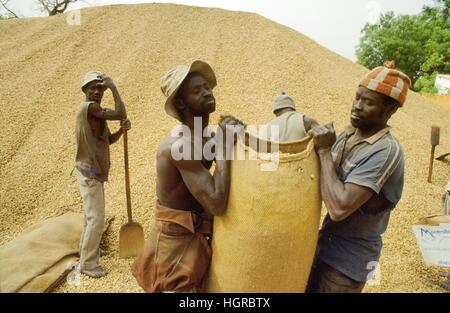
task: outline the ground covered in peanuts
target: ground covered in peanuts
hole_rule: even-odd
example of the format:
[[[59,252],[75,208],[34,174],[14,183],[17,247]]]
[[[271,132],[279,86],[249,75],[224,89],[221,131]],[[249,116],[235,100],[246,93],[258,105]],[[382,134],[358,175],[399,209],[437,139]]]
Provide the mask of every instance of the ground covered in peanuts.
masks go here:
[[[81,201],[76,181],[71,175],[75,154],[75,109],[83,97],[80,88],[84,73],[92,69],[104,71],[114,79],[125,102],[132,127],[129,136],[132,201],[135,219],[148,231],[155,200],[155,156],[158,145],[177,122],[163,112],[164,99],[159,86],[160,77],[171,67],[198,59],[209,61],[217,75],[218,85],[215,91],[217,110],[212,116],[212,123],[216,123],[220,114],[230,113],[250,124],[262,124],[271,118],[271,100],[283,89],[295,99],[298,109],[315,118],[321,123],[333,121],[339,133],[349,121],[350,108],[357,84],[366,69],[326,49],[298,32],[255,14],[173,5],[146,4],[142,5],[121,5],[90,8],[81,11],[81,26],[68,26],[65,15],[47,18],[19,19],[0,21],[0,82],[0,111],[3,127],[0,137],[0,215],[0,245],[5,244],[35,222],[70,211],[82,212]],[[418,94],[411,93],[405,105],[391,120],[392,130],[404,148],[406,167],[404,194],[397,208],[393,211],[388,229],[384,235],[384,246],[381,259],[381,280],[379,285],[366,287],[365,292],[445,292],[435,283],[442,281],[439,268],[425,266],[412,231],[412,224],[422,217],[441,213],[441,194],[446,183],[450,178],[450,161],[435,162],[432,184],[426,183],[430,149],[430,125],[441,125],[441,145],[437,146],[436,154],[450,152],[450,110],[431,102]],[[118,259],[118,233],[121,225],[126,222],[126,207],[122,141],[111,147],[111,167],[110,180],[105,187],[107,216],[116,216],[103,245],[109,254],[101,259],[101,264],[108,272],[108,276],[95,280],[83,276],[80,286],[61,285],[56,292],[141,292],[130,271],[131,260]],[[113,107],[112,95],[107,91],[102,105]],[[108,124],[113,132],[118,128],[118,123],[112,122]]]

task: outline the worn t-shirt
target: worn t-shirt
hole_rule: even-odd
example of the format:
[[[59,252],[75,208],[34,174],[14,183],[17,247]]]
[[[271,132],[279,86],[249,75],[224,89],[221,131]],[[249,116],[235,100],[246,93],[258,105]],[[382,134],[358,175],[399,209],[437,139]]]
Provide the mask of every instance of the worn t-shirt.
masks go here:
[[[379,259],[382,246],[381,236],[387,228],[391,210],[395,207],[401,197],[404,181],[404,160],[403,151],[399,143],[390,133],[390,127],[386,127],[371,137],[355,145],[343,160],[343,153],[345,144],[349,137],[353,135],[356,130],[349,125],[344,132],[340,134],[332,148],[332,155],[339,179],[345,183],[352,183],[370,188],[378,195],[382,193],[388,201],[388,205],[375,213],[367,213],[361,207],[343,221],[335,222],[331,220],[329,214],[325,217],[319,236],[317,255],[321,260],[354,280],[363,282],[370,279],[369,274],[374,270]]]
[[[302,139],[307,136],[304,124],[304,114],[294,111],[289,111],[273,119],[266,125],[262,127],[259,133],[259,137],[263,139],[278,142],[282,142],[293,141]]]
[[[76,113],[76,126],[75,133],[76,137],[77,151],[75,161],[75,167],[83,176],[103,182],[107,181],[110,167],[110,162],[109,139],[110,131],[106,122],[101,120],[90,117],[88,113],[89,105],[93,102],[85,101],[78,106]]]

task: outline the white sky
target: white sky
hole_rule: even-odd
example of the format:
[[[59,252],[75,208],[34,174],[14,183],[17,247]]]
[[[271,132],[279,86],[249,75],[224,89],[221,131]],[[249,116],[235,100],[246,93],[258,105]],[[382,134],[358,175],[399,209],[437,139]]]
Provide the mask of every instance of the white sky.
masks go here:
[[[381,12],[392,11],[398,14],[416,14],[420,12],[423,5],[433,5],[433,0],[320,0],[213,0],[161,0],[157,1],[121,0],[85,0],[71,5],[69,9],[76,9],[91,6],[124,3],[149,3],[153,2],[164,3],[172,3],[208,7],[216,7],[231,10],[254,12],[279,23],[290,27],[306,35],[327,48],[343,56],[355,61],[355,46],[359,43],[360,31],[367,22],[374,23]],[[10,0],[10,6],[24,16],[46,16],[39,10],[35,0]]]

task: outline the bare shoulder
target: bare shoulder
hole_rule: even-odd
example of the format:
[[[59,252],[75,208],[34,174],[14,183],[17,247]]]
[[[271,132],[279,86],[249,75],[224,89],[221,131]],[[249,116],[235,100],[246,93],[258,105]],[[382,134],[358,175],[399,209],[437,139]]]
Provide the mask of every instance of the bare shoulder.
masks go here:
[[[192,156],[191,151],[192,147],[192,143],[190,139],[182,136],[176,137],[169,135],[165,139],[161,144],[158,149],[157,157],[160,162],[164,160],[166,164],[169,163],[176,167],[178,170],[183,171],[185,170],[190,171],[197,171],[202,165],[201,160],[195,160]]]
[[[162,175],[166,177],[168,172],[171,172],[176,169],[176,167],[171,156],[171,137],[169,136],[164,139],[164,140],[159,146],[157,151],[156,160],[156,166],[158,174],[159,177],[161,173]]]
[[[92,114],[98,113],[102,111],[102,109],[99,103],[95,102],[90,102],[88,106],[88,111],[91,115]]]
[[[175,140],[176,139],[169,135],[170,136],[167,136],[159,146],[157,152],[157,157],[160,158],[164,158],[166,159],[171,157],[171,147],[173,143]]]
[[[178,158],[174,157],[174,152],[178,152],[182,153],[183,151],[183,146],[190,143],[188,140],[182,137],[175,137],[169,134],[159,146],[157,154],[158,158],[161,157],[165,158],[172,161],[176,161],[177,159]]]
[[[95,102],[90,102],[89,105],[88,109],[88,113],[89,115],[100,119],[105,120],[104,111],[104,110],[100,105],[99,103]]]

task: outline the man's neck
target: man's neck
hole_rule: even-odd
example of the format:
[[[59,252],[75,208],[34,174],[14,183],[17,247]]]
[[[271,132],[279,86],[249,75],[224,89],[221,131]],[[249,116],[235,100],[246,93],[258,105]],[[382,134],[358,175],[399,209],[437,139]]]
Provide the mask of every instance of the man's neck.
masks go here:
[[[278,117],[284,114],[285,113],[289,112],[293,112],[297,111],[291,108],[282,108],[284,109],[277,110],[275,113],[276,117]]]
[[[191,131],[192,136],[196,135],[195,128],[196,127],[200,126],[198,119],[201,119],[201,134],[199,135],[203,136],[203,133],[204,129],[208,127],[209,123],[209,114],[204,114],[206,115],[195,117],[191,115],[188,116],[184,119],[183,124],[189,127]],[[197,123],[196,121],[197,118]]]
[[[381,130],[385,128],[388,125],[384,124],[386,125],[382,125],[368,129],[356,128],[356,130],[354,134],[354,139],[358,141],[361,141],[366,139],[369,138],[377,133]]]
[[[87,102],[95,102],[99,104],[101,104],[101,100],[100,102],[94,100],[90,100],[90,99],[86,97],[85,100]]]

